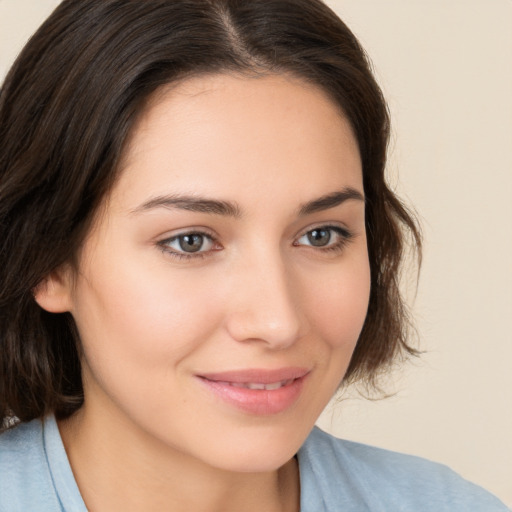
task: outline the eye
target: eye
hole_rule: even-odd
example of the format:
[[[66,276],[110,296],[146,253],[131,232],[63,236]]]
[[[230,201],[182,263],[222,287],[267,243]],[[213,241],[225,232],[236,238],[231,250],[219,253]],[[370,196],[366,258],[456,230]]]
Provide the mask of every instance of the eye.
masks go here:
[[[164,250],[176,256],[185,256],[201,255],[206,252],[211,251],[214,247],[214,241],[212,237],[205,233],[197,232],[190,232],[177,235],[159,242],[160,247]]]
[[[303,245],[326,250],[335,249],[339,249],[345,245],[352,237],[352,234],[347,230],[337,226],[319,226],[304,233],[293,245]]]

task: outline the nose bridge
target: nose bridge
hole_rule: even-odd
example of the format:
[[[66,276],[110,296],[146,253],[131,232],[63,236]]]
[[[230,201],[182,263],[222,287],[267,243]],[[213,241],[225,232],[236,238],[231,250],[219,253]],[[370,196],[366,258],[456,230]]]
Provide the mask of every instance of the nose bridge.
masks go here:
[[[301,319],[297,295],[293,293],[291,272],[283,258],[279,247],[269,248],[260,248],[249,257],[239,262],[236,266],[234,286],[237,292],[233,294],[227,326],[232,337],[238,341],[259,340],[275,348],[284,348],[294,343],[300,334],[301,326]]]

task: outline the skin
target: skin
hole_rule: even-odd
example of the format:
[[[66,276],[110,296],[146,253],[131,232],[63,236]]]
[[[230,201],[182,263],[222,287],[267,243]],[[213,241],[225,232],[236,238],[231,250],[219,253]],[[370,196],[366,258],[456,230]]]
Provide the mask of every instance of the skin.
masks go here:
[[[254,78],[226,75],[193,78],[155,94],[134,130],[126,150],[119,179],[101,209],[79,255],[78,271],[66,265],[52,274],[35,294],[40,306],[52,312],[70,311],[77,323],[83,346],[84,405],[73,417],[59,424],[68,456],[85,503],[91,512],[144,510],[201,511],[297,511],[299,507],[299,477],[295,455],[346,372],[366,315],[370,284],[363,200],[355,198],[310,213],[299,212],[304,204],[349,188],[363,196],[361,161],[351,128],[339,110],[321,90],[285,75]],[[252,414],[224,401],[204,387],[196,375],[252,368],[273,369],[285,367],[305,367],[308,373],[299,396],[291,406],[275,414]],[[237,208],[237,216],[155,204],[155,198],[172,195],[193,196],[228,202]],[[188,259],[175,255],[183,252],[178,234],[205,232],[200,251]],[[325,225],[330,238],[325,246],[313,246],[307,233]]]

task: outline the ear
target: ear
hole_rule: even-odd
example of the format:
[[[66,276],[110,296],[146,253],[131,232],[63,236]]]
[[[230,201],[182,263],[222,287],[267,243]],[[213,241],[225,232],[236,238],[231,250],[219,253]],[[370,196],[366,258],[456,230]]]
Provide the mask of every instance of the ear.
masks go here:
[[[71,311],[72,305],[72,275],[70,265],[64,265],[54,271],[41,281],[33,290],[33,294],[34,298],[41,308],[52,313],[61,313]]]

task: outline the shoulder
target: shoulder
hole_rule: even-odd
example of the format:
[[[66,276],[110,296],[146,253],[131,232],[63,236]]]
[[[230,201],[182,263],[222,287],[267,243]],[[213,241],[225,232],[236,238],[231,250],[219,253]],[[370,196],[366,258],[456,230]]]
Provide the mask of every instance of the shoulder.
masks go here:
[[[312,432],[299,452],[299,462],[303,492],[312,496],[312,501],[324,500],[324,511],[339,510],[342,503],[345,510],[375,510],[451,512],[506,512],[507,508],[495,497],[481,488],[465,480],[447,467],[422,458],[398,453],[362,444],[338,439],[316,428]],[[303,511],[313,510],[305,505]]]
[[[43,425],[41,420],[35,420],[31,422],[18,425],[0,434],[0,512],[13,512],[30,510],[47,511],[61,510],[53,490],[53,487],[45,453],[43,437]]]
[[[13,483],[20,473],[26,473],[32,467],[40,467],[44,464],[45,460],[43,444],[43,433],[42,422],[39,420],[35,420],[29,423],[22,423],[0,434],[0,472],[2,479],[0,480],[2,487],[6,486],[7,481]]]

